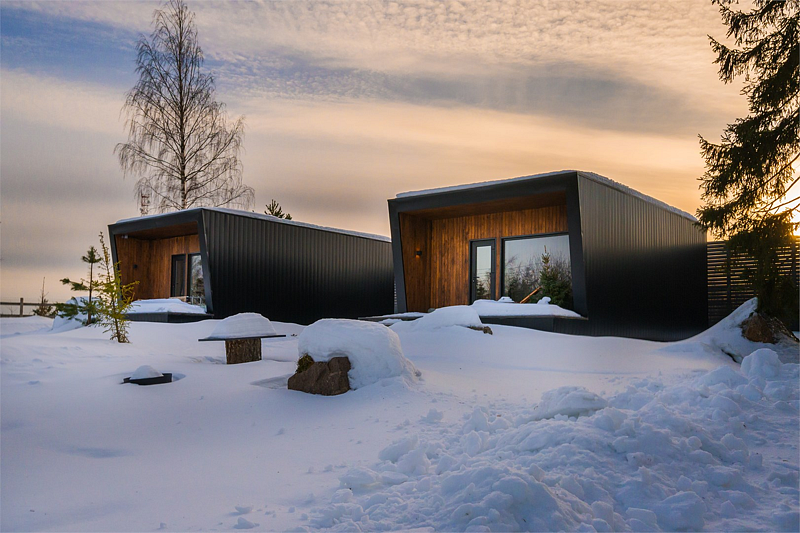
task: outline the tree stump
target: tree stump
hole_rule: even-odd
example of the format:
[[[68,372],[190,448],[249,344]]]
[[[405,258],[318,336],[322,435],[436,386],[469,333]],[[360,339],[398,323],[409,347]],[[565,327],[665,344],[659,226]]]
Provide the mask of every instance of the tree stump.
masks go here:
[[[249,338],[247,339],[237,339],[225,340],[227,364],[234,364],[258,361],[262,360],[261,353],[261,338]]]

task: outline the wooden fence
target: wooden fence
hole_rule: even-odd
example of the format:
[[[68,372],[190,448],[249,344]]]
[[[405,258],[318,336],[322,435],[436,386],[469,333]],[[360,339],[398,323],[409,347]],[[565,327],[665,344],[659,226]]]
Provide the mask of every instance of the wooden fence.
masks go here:
[[[752,258],[740,256],[733,257],[725,242],[718,241],[707,243],[708,273],[708,316],[709,326],[714,325],[728,315],[740,305],[755,296],[744,276],[745,271],[753,267],[755,263]],[[800,269],[798,269],[798,248],[800,248],[800,238],[795,238],[792,244],[780,250],[779,268],[784,274],[793,278],[796,284],[800,287]],[[798,319],[796,316],[791,327],[794,332],[798,330]]]
[[[39,301],[28,303],[25,302],[23,298],[19,298],[19,302],[0,302],[0,317],[5,317],[20,316],[18,317],[26,316],[24,312],[24,307],[31,307],[36,308],[40,306],[40,302]],[[13,310],[18,308],[19,312],[17,314],[16,312],[8,313],[3,312],[7,306],[11,306]],[[57,302],[48,302],[48,305],[55,306]]]

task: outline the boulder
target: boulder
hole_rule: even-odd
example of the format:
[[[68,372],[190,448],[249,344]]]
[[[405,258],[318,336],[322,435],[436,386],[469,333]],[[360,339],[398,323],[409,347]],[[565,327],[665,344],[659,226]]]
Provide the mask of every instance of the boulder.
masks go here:
[[[348,373],[351,368],[349,357],[334,357],[327,361],[314,362],[301,371],[300,370],[288,379],[288,389],[314,394],[325,395],[338,395],[347,392],[350,388]]]
[[[797,342],[797,338],[786,327],[779,319],[772,317],[766,316],[760,313],[754,313],[741,324],[742,333],[744,337],[753,342],[775,344],[785,340]]]

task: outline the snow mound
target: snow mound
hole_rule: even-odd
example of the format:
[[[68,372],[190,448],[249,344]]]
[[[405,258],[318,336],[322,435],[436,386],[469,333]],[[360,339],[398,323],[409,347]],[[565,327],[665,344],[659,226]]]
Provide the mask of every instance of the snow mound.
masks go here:
[[[755,351],[743,359],[741,366],[741,370],[744,375],[750,378],[775,378],[779,376],[782,364],[777,353],[769,348],[763,348]]]
[[[581,315],[573,311],[565,309],[555,304],[550,304],[550,297],[545,297],[535,303],[517,303],[506,296],[497,301],[491,300],[476,300],[471,306],[481,317],[504,316],[553,316],[579,318]]]
[[[475,309],[470,306],[461,305],[439,308],[413,321],[397,323],[390,326],[396,331],[430,331],[453,326],[458,326],[478,328],[483,328],[483,325],[478,314]]]
[[[175,298],[169,298],[167,299],[154,299],[138,300],[133,302],[127,314],[156,313],[164,313],[168,312],[172,313],[193,314],[205,314],[206,312],[202,307],[190,304]]]
[[[215,328],[209,338],[242,338],[275,335],[276,331],[272,324],[268,319],[257,313],[241,313],[223,319]]]
[[[567,386],[545,392],[542,396],[542,400],[535,409],[534,420],[548,419],[560,415],[568,417],[575,417],[589,415],[608,406],[608,402],[595,394],[582,387]]]
[[[135,380],[162,377],[163,374],[150,365],[143,365],[138,367],[130,377],[130,379]]]
[[[335,357],[345,356],[349,358],[352,367],[348,374],[351,388],[356,389],[375,383],[382,379],[400,376],[411,379],[421,374],[403,354],[399,338],[396,333],[384,325],[364,321],[341,319],[322,319],[306,327],[298,337],[298,353],[300,358],[307,353],[315,361],[328,361]]]

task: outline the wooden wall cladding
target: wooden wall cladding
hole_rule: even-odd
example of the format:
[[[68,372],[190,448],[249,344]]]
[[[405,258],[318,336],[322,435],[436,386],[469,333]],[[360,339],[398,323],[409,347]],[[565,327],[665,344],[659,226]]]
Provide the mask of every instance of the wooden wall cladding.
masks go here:
[[[431,229],[431,221],[424,218],[400,213],[400,227],[404,277],[405,277],[406,299],[408,311],[415,311],[426,312],[430,307],[430,283],[431,279],[430,272],[431,256],[430,251]]]
[[[469,275],[470,259],[469,242],[476,239],[496,239],[496,291],[501,289],[501,243],[499,238],[567,231],[567,214],[565,204],[517,211],[450,218],[427,221],[418,221],[404,229],[401,213],[401,228],[408,311],[424,311],[431,307],[469,304]],[[428,246],[422,249],[424,258],[428,258],[425,268],[429,274],[425,275],[422,269],[408,269],[407,248],[406,237],[413,234],[414,246],[420,246],[420,240],[427,236]],[[429,228],[427,235],[415,228],[421,228],[424,222],[428,222]],[[412,305],[412,302],[426,305]],[[421,282],[418,277],[425,278]]]
[[[145,239],[116,237],[116,245],[122,283],[139,282],[135,289],[135,299],[169,298],[170,294],[171,260],[172,255],[181,254],[200,253],[198,234],[153,240]]]

